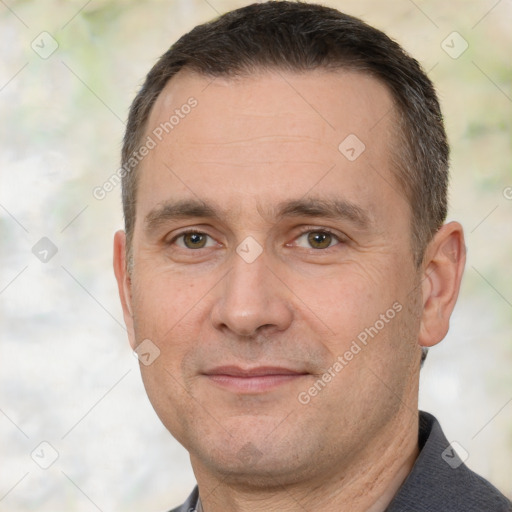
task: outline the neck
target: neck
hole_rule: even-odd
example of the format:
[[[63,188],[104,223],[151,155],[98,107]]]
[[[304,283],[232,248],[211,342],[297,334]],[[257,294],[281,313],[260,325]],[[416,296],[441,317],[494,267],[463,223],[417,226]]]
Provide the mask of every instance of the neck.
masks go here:
[[[328,475],[313,475],[305,482],[295,482],[290,486],[283,485],[271,490],[263,488],[250,489],[233,486],[225,479],[219,478],[193,463],[199,488],[204,512],[249,512],[275,510],[290,511],[317,510],[321,509],[348,512],[384,512],[398,490],[410,472],[419,453],[418,446],[418,415],[407,407],[403,407],[397,417],[382,429],[382,434],[370,444],[359,451],[356,463],[337,472],[335,467]]]

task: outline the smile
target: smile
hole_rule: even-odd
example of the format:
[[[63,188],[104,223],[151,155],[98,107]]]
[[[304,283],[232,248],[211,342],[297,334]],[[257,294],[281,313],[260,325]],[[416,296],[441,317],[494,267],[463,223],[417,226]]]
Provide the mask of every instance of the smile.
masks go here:
[[[260,393],[269,391],[288,383],[294,382],[308,374],[307,372],[297,371],[285,368],[275,367],[260,367],[249,369],[243,369],[239,367],[231,366],[224,366],[207,371],[204,375],[213,383],[227,390],[238,393]]]

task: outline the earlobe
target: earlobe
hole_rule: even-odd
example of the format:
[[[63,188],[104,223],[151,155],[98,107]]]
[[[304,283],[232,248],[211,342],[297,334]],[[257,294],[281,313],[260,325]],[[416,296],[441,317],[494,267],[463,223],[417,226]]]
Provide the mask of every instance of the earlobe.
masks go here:
[[[131,281],[130,275],[128,274],[126,260],[126,234],[121,230],[115,233],[114,240],[114,249],[113,260],[114,272],[117,280],[118,290],[122,306],[124,319],[132,349],[136,346],[134,327],[132,306]]]
[[[423,307],[419,338],[419,344],[424,347],[430,347],[440,342],[447,334],[449,327],[449,321],[455,305],[458,295],[465,263],[465,253],[464,236],[462,226],[456,222],[450,222],[439,229],[427,247],[424,263],[424,271],[422,285],[422,303]]]

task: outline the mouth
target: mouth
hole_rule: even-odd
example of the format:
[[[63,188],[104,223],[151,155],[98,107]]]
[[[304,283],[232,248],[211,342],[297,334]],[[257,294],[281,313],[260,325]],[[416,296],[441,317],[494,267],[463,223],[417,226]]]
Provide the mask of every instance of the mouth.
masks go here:
[[[248,369],[244,369],[236,366],[223,366],[206,371],[203,375],[207,377],[210,382],[232,392],[254,394],[266,392],[287,384],[293,383],[310,374],[309,373],[282,367],[257,367]]]

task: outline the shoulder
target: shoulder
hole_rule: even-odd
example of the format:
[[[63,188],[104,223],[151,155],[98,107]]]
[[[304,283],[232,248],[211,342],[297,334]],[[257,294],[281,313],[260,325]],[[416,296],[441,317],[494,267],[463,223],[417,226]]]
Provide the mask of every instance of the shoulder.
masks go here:
[[[198,500],[198,490],[197,485],[193,491],[187,499],[182,505],[171,510],[168,512],[196,512],[196,504]]]
[[[427,413],[420,412],[420,420],[419,443],[421,451],[413,469],[388,508],[386,512],[400,512],[404,511],[426,512],[436,510],[443,510],[443,512],[512,512],[512,504],[502,493],[486,480],[469,469],[459,457],[457,453],[447,440],[443,433],[440,425],[436,418]]]

